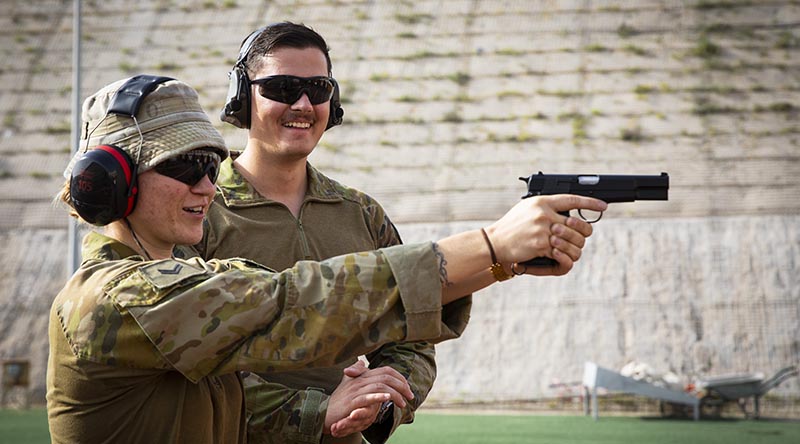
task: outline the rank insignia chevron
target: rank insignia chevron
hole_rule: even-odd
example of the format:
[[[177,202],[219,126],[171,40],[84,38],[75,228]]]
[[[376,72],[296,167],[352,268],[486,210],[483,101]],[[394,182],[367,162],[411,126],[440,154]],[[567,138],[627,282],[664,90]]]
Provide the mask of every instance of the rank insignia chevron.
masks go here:
[[[181,264],[176,263],[173,268],[169,269],[158,268],[160,269],[157,270],[162,274],[167,275],[178,275],[183,267]]]

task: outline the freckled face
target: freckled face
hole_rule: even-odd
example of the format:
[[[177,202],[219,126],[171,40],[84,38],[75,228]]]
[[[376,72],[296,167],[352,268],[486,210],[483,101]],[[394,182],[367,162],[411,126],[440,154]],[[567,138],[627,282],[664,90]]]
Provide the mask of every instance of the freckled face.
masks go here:
[[[262,97],[258,92],[258,85],[252,86],[250,139],[255,139],[261,147],[276,155],[287,156],[298,159],[304,159],[313,151],[325,131],[330,113],[330,101],[312,105],[305,93],[293,104],[286,104]],[[300,49],[284,47],[274,50],[265,57],[259,70],[252,79],[260,78],[272,75],[292,75],[300,77],[328,76],[327,61],[322,51],[314,47]]]
[[[152,169],[138,175],[138,195],[135,209],[128,217],[140,239],[149,245],[170,250],[175,245],[192,245],[202,240],[203,228],[203,219],[214,196],[215,188],[208,176],[204,176],[197,184],[190,186],[179,181],[159,174]]]

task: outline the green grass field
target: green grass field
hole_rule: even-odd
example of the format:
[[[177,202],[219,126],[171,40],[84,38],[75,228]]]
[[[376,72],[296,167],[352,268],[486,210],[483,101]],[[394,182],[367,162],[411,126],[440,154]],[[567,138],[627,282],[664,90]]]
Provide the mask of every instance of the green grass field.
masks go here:
[[[692,444],[800,444],[800,421],[760,420],[726,420],[710,421],[672,420],[657,418],[623,417],[602,417],[597,421],[581,416],[480,415],[419,413],[414,424],[401,427],[388,444],[570,444],[581,443],[604,444],[632,443],[641,444],[665,444],[669,443]],[[0,444],[49,444],[45,410],[40,408],[27,411],[0,410]]]
[[[48,433],[46,410],[42,407],[29,410],[0,410],[0,444],[45,444],[50,442],[49,431]]]
[[[635,443],[640,444],[694,443],[711,444],[800,444],[800,422],[760,420],[724,420],[710,421],[672,420],[657,418],[623,417],[601,417],[598,421],[581,416],[446,415],[442,414],[420,413],[412,426],[402,426],[388,443],[393,444],[566,444],[584,443],[601,444]]]

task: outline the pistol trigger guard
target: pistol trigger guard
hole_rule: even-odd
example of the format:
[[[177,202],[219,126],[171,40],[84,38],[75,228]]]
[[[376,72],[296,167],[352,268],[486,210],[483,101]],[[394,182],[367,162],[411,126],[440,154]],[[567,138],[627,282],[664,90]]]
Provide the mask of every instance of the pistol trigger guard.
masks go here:
[[[599,212],[599,216],[595,219],[590,221],[591,220],[586,219],[586,217],[582,214],[581,209],[578,209],[578,213],[583,220],[590,224],[596,223],[596,222],[600,221],[603,215],[603,212]]]

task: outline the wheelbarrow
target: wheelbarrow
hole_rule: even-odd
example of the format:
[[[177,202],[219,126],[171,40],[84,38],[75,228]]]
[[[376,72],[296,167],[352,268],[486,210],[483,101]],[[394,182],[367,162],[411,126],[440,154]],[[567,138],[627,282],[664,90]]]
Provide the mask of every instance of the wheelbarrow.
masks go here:
[[[710,417],[719,417],[723,406],[731,402],[736,402],[747,418],[759,418],[759,401],[761,397],[790,377],[797,376],[800,372],[796,366],[789,366],[780,370],[770,378],[765,381],[763,373],[744,375],[735,375],[701,379],[696,382],[695,387],[702,395],[700,402],[700,409],[703,416]],[[749,398],[753,399],[753,410],[748,412],[747,403]]]

